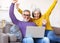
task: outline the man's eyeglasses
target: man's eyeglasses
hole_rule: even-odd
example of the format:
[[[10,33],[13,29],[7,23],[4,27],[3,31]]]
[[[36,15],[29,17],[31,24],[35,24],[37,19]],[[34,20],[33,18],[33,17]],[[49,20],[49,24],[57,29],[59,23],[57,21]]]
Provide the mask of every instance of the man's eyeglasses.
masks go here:
[[[30,14],[22,14],[25,16],[30,16]]]

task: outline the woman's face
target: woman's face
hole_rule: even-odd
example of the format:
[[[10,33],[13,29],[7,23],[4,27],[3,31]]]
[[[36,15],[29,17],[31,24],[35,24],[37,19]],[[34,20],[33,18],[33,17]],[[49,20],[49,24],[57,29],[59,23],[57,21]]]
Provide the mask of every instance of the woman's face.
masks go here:
[[[35,11],[34,13],[34,17],[32,18],[36,19],[39,19],[40,15],[39,11]]]

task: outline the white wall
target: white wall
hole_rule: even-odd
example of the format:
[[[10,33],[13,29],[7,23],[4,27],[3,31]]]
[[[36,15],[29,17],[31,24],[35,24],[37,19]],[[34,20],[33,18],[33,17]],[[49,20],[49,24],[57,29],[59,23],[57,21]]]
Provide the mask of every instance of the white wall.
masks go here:
[[[22,10],[26,9],[30,9],[28,10],[32,11],[36,8],[40,8],[40,9],[43,15],[44,13],[47,9],[48,9],[51,4],[52,4],[53,0],[19,0],[18,4],[19,2],[20,5],[20,7]],[[51,25],[54,26],[60,27],[60,19],[59,21],[60,15],[60,11],[59,13],[60,9],[60,5],[58,4],[60,4],[60,0],[58,0],[58,2],[56,6],[52,12],[50,18]],[[11,21],[9,17],[9,10],[8,12],[9,8],[10,5],[11,1],[11,0],[7,2],[6,1],[7,5],[3,3],[2,5],[4,5],[8,6],[8,7],[7,11],[1,11],[0,9],[0,20],[4,19],[10,22]],[[22,20],[21,14],[20,16],[19,14],[15,8],[15,13],[17,18],[20,20]],[[1,2],[1,1],[0,0],[0,2]],[[1,5],[1,4],[0,3],[0,5]],[[6,9],[5,8],[5,10],[6,10]]]

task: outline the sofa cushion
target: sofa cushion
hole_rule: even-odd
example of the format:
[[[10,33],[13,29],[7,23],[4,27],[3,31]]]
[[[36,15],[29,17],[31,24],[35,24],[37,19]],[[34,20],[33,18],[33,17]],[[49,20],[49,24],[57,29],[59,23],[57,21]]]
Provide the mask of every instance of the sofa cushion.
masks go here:
[[[16,35],[17,39],[20,39],[21,42],[22,38],[22,34],[18,26],[17,25],[13,25],[10,29],[10,33]]]
[[[15,41],[16,43],[17,39],[16,36],[13,34],[7,33],[7,34],[9,37],[9,41]]]
[[[8,35],[3,33],[0,33],[0,43],[8,43]]]
[[[12,26],[12,24],[8,23],[7,22],[4,28],[3,27],[3,32],[6,33],[10,33],[10,29]]]

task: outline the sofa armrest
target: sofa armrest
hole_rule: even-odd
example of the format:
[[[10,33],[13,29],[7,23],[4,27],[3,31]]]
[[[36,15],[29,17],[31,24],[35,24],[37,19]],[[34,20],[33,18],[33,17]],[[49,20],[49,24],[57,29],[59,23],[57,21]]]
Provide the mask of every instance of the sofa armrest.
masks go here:
[[[0,43],[8,43],[8,35],[3,33],[0,33]]]
[[[12,42],[17,41],[17,37],[13,34],[7,33],[8,37],[9,35],[9,40]]]

